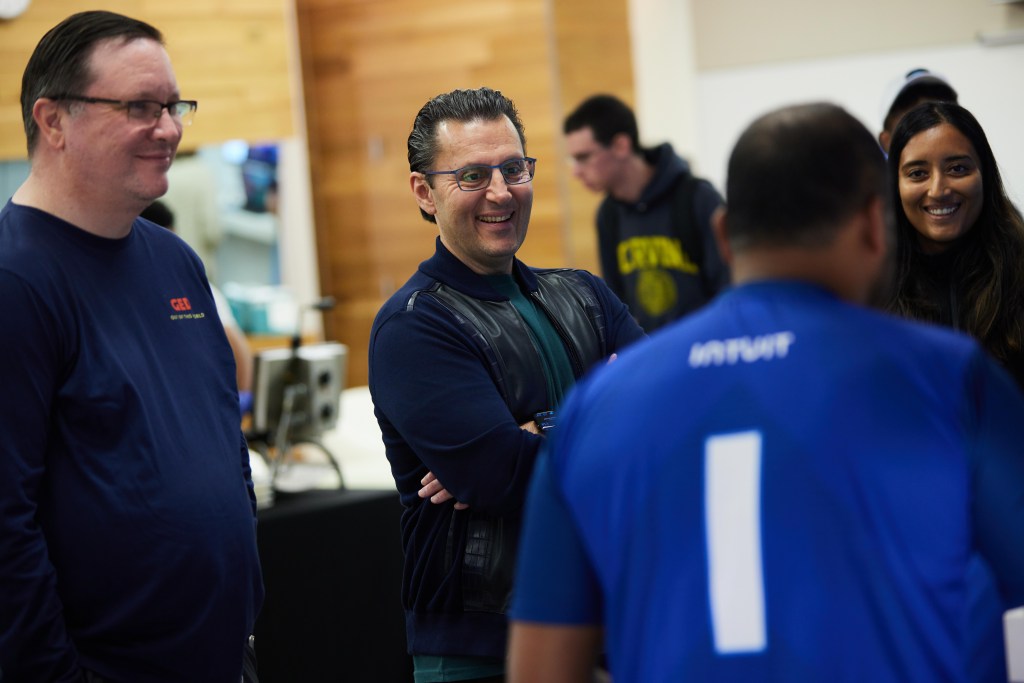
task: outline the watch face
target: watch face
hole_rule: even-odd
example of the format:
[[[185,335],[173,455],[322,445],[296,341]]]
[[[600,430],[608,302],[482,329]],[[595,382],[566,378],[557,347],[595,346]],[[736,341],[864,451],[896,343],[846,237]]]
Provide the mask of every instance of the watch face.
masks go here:
[[[7,19],[12,19],[18,16],[24,12],[30,4],[30,0],[0,0],[0,20]]]

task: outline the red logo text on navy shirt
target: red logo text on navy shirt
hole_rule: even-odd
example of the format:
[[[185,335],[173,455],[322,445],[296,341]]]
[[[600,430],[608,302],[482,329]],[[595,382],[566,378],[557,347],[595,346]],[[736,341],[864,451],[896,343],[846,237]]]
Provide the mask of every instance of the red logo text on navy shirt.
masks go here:
[[[181,297],[179,298],[171,298],[170,303],[171,307],[176,311],[182,312],[191,310],[191,305],[187,297]]]
[[[205,313],[201,312],[196,313],[192,312],[192,307],[191,303],[187,297],[176,297],[169,300],[170,306],[174,312],[170,317],[171,320],[194,319],[200,319],[205,318]]]

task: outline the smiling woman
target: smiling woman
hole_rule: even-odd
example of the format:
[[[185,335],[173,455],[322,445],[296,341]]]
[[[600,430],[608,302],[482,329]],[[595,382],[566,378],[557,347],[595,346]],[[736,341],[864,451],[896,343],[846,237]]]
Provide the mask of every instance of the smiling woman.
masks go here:
[[[968,110],[951,103],[925,103],[910,111],[901,121],[893,135],[889,158],[891,190],[897,229],[895,275],[888,307],[903,316],[945,324],[971,334],[1012,373],[1020,386],[1024,387],[1024,220],[1006,194],[994,155],[980,124]]]
[[[918,246],[926,253],[940,253],[949,248],[952,242],[965,235],[975,224],[981,212],[983,201],[983,180],[977,153],[968,138],[951,124],[943,123],[923,131],[910,139],[900,155],[899,186],[902,209],[917,232]]]

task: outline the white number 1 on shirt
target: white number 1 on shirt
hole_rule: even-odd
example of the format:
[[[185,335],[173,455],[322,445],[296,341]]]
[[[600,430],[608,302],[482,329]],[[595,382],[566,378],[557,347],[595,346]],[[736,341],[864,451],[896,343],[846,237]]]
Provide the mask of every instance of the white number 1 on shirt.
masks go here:
[[[705,531],[707,547],[710,607],[715,648],[720,655],[762,651],[766,646],[766,631],[760,525],[761,433],[754,431],[710,436],[705,443]]]

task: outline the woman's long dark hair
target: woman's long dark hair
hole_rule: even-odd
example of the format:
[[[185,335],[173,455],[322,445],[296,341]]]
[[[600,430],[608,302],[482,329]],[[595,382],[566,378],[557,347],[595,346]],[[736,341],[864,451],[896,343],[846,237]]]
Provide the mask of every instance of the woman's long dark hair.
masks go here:
[[[897,234],[893,289],[888,304],[890,310],[902,316],[950,324],[971,334],[994,356],[1004,362],[1024,350],[1024,222],[1020,213],[1007,196],[992,150],[981,126],[971,113],[957,104],[945,102],[928,102],[915,107],[902,118],[893,134],[889,157],[889,180]],[[983,207],[976,223],[950,247],[950,284],[953,292],[937,289],[925,267],[925,256],[918,246],[918,233],[905,214],[899,194],[899,164],[903,150],[915,135],[944,123],[953,126],[970,141],[978,157],[982,182]],[[958,301],[953,320],[941,320],[942,305],[938,298],[952,295]]]

